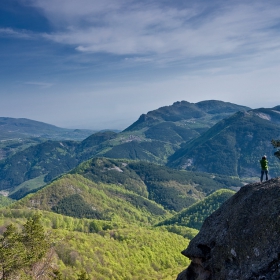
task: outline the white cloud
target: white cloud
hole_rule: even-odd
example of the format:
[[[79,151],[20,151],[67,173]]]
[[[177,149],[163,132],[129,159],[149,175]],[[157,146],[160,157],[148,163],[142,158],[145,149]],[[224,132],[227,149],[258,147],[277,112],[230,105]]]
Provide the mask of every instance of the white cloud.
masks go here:
[[[248,1],[242,4],[217,6],[215,12],[205,12],[207,4],[195,5],[185,8],[173,6],[160,5],[160,2],[148,4],[144,2],[129,0],[110,1],[82,0],[78,1],[62,0],[33,0],[28,2],[42,10],[47,18],[54,24],[54,32],[42,35],[48,39],[61,44],[71,45],[78,51],[86,53],[109,53],[117,55],[134,55],[138,57],[143,55],[154,56],[158,59],[178,60],[191,58],[220,57],[224,55],[239,55],[259,53],[266,50],[274,49],[280,47],[279,30],[271,28],[279,23],[280,5],[273,5],[259,1]],[[207,13],[203,17],[202,13]]]
[[[18,38],[27,39],[31,38],[32,36],[31,32],[29,32],[25,30],[15,30],[11,28],[0,28],[0,36],[9,37],[14,37]]]

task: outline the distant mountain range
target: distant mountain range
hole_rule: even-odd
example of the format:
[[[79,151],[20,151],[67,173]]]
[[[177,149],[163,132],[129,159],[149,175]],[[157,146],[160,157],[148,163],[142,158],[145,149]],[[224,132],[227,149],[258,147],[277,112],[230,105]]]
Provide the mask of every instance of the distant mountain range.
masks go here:
[[[56,127],[56,126],[36,121],[23,118],[16,118],[0,117],[0,160],[8,157],[31,146],[44,142],[47,140],[71,140],[80,141],[84,139],[94,133],[96,131],[84,129],[69,129]]]
[[[0,162],[0,189],[8,191],[12,195],[24,187],[25,191],[15,197],[20,197],[26,192],[44,185],[64,173],[69,171],[84,161],[94,157],[101,157],[138,160],[156,163],[174,168],[240,177],[246,181],[255,180],[259,173],[259,159],[264,154],[268,155],[271,176],[279,175],[279,160],[273,156],[274,148],[270,143],[271,139],[276,139],[280,137],[279,131],[280,119],[279,106],[269,109],[258,109],[252,110],[247,107],[221,101],[210,100],[196,103],[190,103],[185,101],[177,102],[170,106],[163,107],[140,116],[138,120],[122,132],[118,133],[109,131],[94,133],[82,141],[74,141],[64,140],[63,136],[59,141],[51,140],[31,144],[26,148],[13,154]],[[36,131],[36,125],[42,128],[50,129],[54,126],[42,125],[33,122],[33,128],[29,130],[30,135]],[[26,131],[25,122],[23,122],[20,131]],[[33,137],[28,139],[38,139]]]
[[[186,101],[176,102],[172,105],[163,107],[145,114],[141,115],[137,121],[127,128],[114,139],[108,143],[110,147],[99,154],[111,158],[126,158],[151,161],[161,164],[166,164],[167,158],[180,148],[180,145],[192,139],[199,137],[202,133],[206,131],[220,120],[238,111],[247,111],[249,107],[241,106],[226,102],[212,100],[195,103],[190,103]]]
[[[70,129],[62,128],[52,125],[45,123],[23,118],[16,118],[0,117],[0,140],[9,140],[21,138],[40,138],[56,140],[82,140],[90,135],[95,132],[93,130],[81,129]]]

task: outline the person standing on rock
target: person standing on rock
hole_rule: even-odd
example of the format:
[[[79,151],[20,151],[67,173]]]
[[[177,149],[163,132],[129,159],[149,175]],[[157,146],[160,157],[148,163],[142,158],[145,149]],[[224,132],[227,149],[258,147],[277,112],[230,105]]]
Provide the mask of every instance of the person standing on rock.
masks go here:
[[[262,183],[263,179],[264,173],[266,176],[266,180],[268,180],[268,161],[266,156],[264,155],[260,161],[261,169],[261,176],[260,180]]]

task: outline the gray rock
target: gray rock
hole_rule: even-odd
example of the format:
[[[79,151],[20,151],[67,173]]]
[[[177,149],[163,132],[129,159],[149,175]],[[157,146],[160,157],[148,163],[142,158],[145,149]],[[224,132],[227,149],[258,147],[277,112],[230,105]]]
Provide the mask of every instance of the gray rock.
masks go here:
[[[178,275],[177,280],[280,280],[280,178],[276,178],[262,183],[256,183],[247,185],[243,187],[232,197],[227,201],[216,211],[206,219],[198,235],[191,241],[189,246],[181,253],[192,260],[189,267]]]

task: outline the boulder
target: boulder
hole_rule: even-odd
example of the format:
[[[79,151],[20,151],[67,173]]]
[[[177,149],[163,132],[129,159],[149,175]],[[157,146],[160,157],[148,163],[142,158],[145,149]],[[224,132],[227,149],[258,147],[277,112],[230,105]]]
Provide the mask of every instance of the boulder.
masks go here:
[[[206,219],[198,235],[192,240],[187,248],[181,253],[191,260],[190,266],[178,275],[177,280],[276,280],[280,280],[280,178],[275,178],[262,183],[255,183],[244,186],[233,196],[228,200],[216,211]]]

